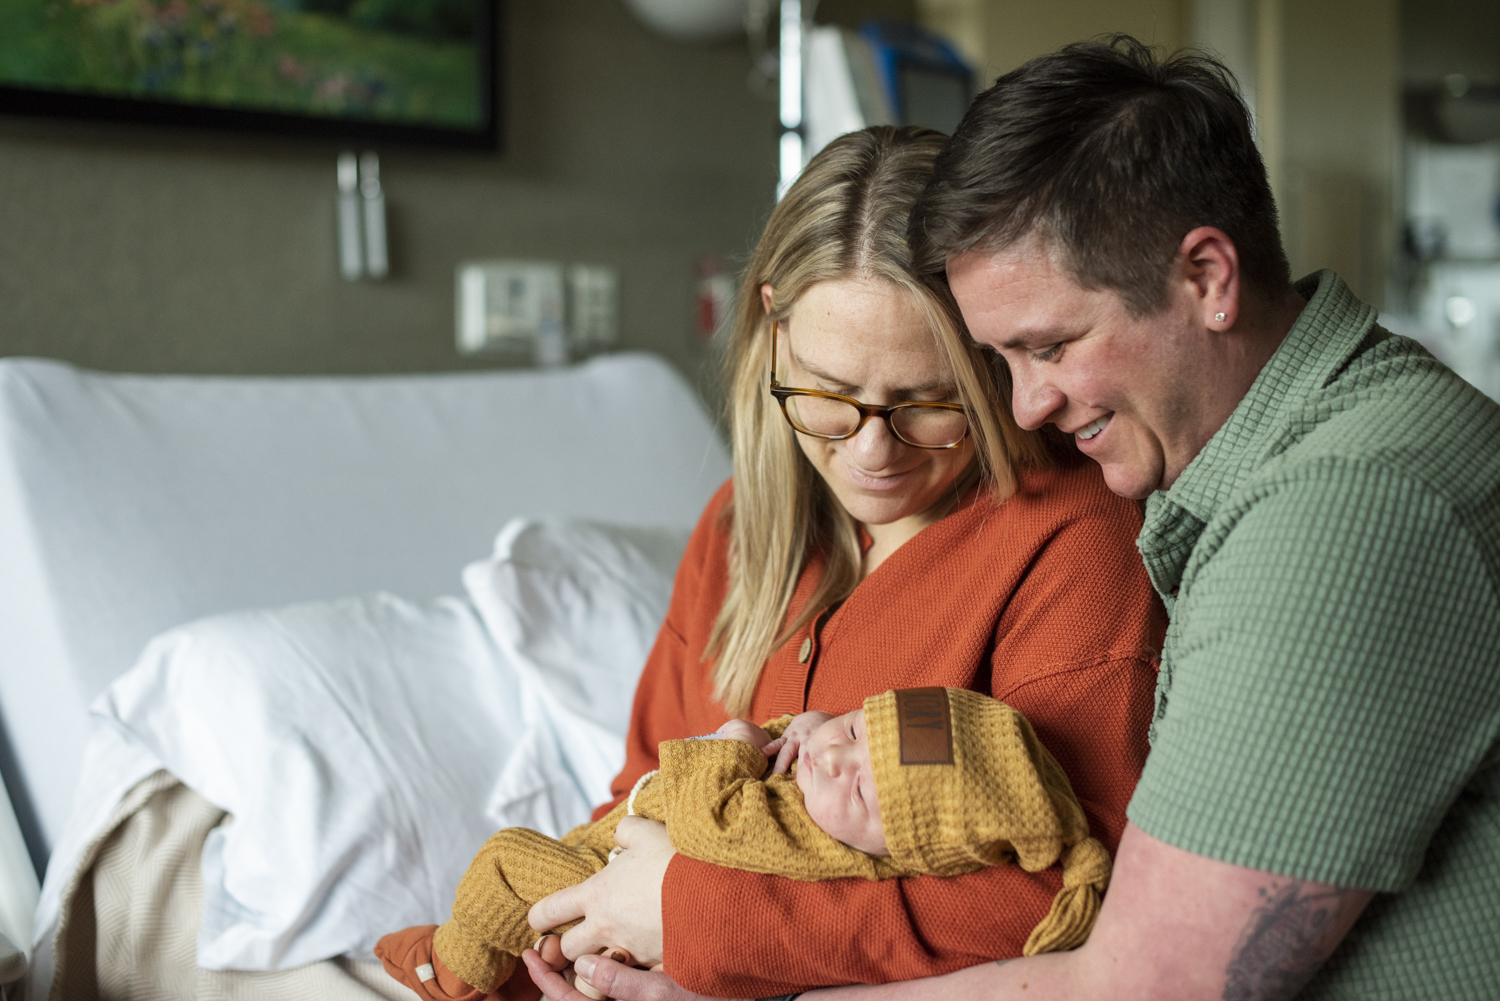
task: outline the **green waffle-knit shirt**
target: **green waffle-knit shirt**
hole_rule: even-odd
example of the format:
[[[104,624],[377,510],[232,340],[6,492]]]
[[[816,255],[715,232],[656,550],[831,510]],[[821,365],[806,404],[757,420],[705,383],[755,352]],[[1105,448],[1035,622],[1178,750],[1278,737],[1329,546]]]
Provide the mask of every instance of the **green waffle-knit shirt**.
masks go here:
[[[1500,407],[1446,369],[1415,342],[1389,334],[1337,276],[1326,270],[1298,283],[1309,304],[1235,411],[1169,490],[1152,495],[1138,542],[1143,560],[1171,615],[1160,671],[1151,753],[1127,815],[1144,832],[1193,853],[1290,877],[1376,891],[1378,896],[1300,999],[1494,999],[1500,996],[1500,462]]]

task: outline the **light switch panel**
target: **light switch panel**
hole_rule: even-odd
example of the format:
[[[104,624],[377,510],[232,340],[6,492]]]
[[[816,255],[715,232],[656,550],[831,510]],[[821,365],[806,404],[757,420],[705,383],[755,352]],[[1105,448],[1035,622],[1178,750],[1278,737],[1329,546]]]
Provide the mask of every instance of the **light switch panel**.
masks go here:
[[[615,346],[619,339],[619,277],[616,269],[599,265],[573,264],[568,267],[568,329],[575,350],[582,353],[604,350]]]

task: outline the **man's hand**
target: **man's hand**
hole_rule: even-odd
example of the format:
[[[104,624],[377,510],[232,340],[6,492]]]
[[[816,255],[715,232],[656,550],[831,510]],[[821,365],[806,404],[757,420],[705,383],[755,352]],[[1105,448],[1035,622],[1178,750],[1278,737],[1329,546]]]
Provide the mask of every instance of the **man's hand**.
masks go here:
[[[655,966],[662,962],[661,892],[666,870],[675,852],[662,823],[626,816],[616,829],[616,842],[624,849],[602,870],[578,885],[561,890],[537,902],[529,911],[528,922],[540,933],[580,917],[584,921],[561,936],[563,954],[571,960],[612,947],[624,948],[640,965]]]
[[[824,723],[833,718],[831,714],[818,711],[809,711],[796,716],[783,732],[782,736],[764,745],[762,749],[768,757],[777,756],[771,774],[783,774],[797,758],[802,744]]]
[[[721,738],[739,740],[749,743],[758,748],[765,749],[772,741],[770,735],[761,727],[743,719],[732,719],[723,724],[716,732]]]

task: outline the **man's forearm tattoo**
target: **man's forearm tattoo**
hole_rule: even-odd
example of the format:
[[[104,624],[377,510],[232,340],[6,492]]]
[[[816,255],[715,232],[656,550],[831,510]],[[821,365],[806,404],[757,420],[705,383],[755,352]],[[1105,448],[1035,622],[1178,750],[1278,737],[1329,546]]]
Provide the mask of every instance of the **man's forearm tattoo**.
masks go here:
[[[1223,1001],[1280,1001],[1291,998],[1307,984],[1338,944],[1339,914],[1352,905],[1350,890],[1294,881],[1260,889],[1263,904],[1253,912],[1240,937],[1227,968]]]

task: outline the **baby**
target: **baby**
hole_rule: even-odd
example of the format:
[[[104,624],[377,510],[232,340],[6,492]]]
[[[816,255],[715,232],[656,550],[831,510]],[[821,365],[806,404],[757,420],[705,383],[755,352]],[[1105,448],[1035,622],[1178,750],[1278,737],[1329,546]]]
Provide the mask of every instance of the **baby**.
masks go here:
[[[951,875],[1012,862],[1036,872],[1062,859],[1064,886],[1026,944],[1025,955],[1076,947],[1088,936],[1110,873],[1109,855],[1095,839],[1064,774],[1020,713],[986,696],[962,689],[927,688],[888,692],[865,700],[863,708],[835,718],[819,711],[773,720],[762,727],[732,719],[711,736],[662,742],[659,770],[642,777],[627,800],[598,821],[582,825],[558,841],[521,827],[502,830],[486,842],[458,887],[452,918],[442,925],[411,928],[382,938],[375,949],[390,974],[430,1001],[476,1001],[509,978],[519,956],[537,937],[526,921],[530,905],[558,889],[581,882],[608,863],[618,820],[629,814],[663,821],[676,851],[712,864],[803,880],[861,877],[874,880],[922,874]]]

